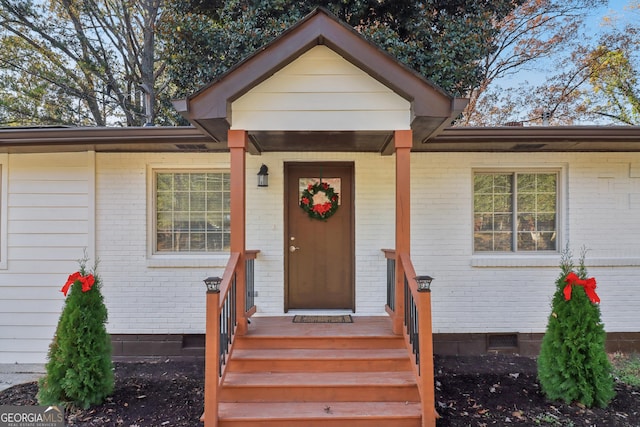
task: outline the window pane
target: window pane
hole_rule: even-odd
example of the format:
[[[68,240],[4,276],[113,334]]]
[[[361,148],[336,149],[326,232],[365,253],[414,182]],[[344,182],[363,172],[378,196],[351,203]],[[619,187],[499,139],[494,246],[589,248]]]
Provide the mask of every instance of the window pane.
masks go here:
[[[196,211],[205,212],[205,192],[190,192],[190,211]]]
[[[518,205],[518,229],[517,250],[524,251],[556,250],[556,234],[557,174],[539,173],[529,173],[527,174],[519,174],[517,179]]]
[[[474,176],[474,230],[474,251],[498,251],[511,250],[512,216],[513,196],[511,192],[513,174],[496,173],[494,174],[480,173]]]
[[[189,210],[189,193],[187,192],[178,192],[174,193],[175,204],[174,209],[177,211],[183,211],[188,212]]]
[[[474,235],[474,247],[476,251],[493,251],[493,233],[476,232]]]
[[[557,174],[538,174],[538,191],[543,192],[553,193],[555,194],[557,190],[557,184],[556,186],[557,178]]]
[[[536,189],[535,179],[536,175],[534,174],[519,174],[517,181],[517,188],[519,194],[526,193],[535,193]]]
[[[186,174],[182,173],[180,174],[174,174],[174,186],[173,190],[176,191],[188,191],[189,189],[189,174]]]
[[[519,212],[536,212],[536,198],[535,194],[519,193],[518,196],[518,205],[517,207]]]
[[[474,181],[474,191],[476,194],[481,193],[488,194],[492,193],[493,189],[493,174],[476,174]]]
[[[493,229],[496,231],[511,231],[513,227],[512,224],[512,214],[497,214],[494,216],[494,220]]]
[[[178,173],[161,172],[155,175],[156,186],[155,203],[156,252],[201,252],[224,251],[229,249],[229,235],[230,223],[224,219],[229,215],[229,173],[182,172]]]
[[[158,191],[172,191],[173,187],[173,174],[163,173],[158,173],[157,176],[157,187]]]
[[[544,212],[555,213],[556,209],[556,194],[539,194],[537,197],[537,212]]]
[[[507,232],[505,233],[496,233],[495,238],[494,251],[512,251],[512,232]]]
[[[512,174],[494,174],[494,193],[501,193],[512,194]]]

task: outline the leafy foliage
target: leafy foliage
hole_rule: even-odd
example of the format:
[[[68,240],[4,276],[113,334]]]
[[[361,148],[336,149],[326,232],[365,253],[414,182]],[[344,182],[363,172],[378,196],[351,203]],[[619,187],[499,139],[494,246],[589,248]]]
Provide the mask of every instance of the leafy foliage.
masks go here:
[[[156,104],[157,95],[168,94],[163,62],[156,57],[155,25],[160,15],[161,0],[50,0],[46,1],[20,0],[0,0],[0,66],[0,93],[4,101],[0,103],[1,125],[112,125],[135,126],[154,120],[154,115],[169,103],[165,99]],[[172,124],[171,117],[175,113],[163,110],[164,124]]]
[[[506,91],[494,85],[495,80],[517,74],[525,69],[531,69],[543,63],[546,69],[549,65],[545,62],[554,57],[556,62],[563,52],[568,52],[577,39],[581,39],[580,32],[588,13],[595,7],[607,2],[603,0],[570,0],[566,1],[546,0],[527,0],[497,24],[499,31],[493,42],[498,47],[483,59],[483,72],[479,85],[470,93],[470,101],[461,120],[457,125],[472,125],[476,126],[499,125],[513,121],[523,121],[523,110],[527,113],[525,120],[541,123],[543,112],[552,112],[554,116],[560,115],[549,101],[553,95],[557,95],[557,87],[551,84],[547,85],[540,98],[532,102],[532,88],[527,87],[520,91],[514,90]]]
[[[554,50],[553,62],[548,61],[538,65],[545,66],[539,71],[549,75],[544,81],[534,86],[524,81],[518,87],[504,89],[496,85],[487,88],[475,105],[470,105],[473,109],[467,124],[482,125],[495,125],[514,121],[541,124],[547,122],[551,125],[570,125],[583,123],[596,124],[640,124],[640,87],[637,77],[640,70],[640,29],[638,25],[640,14],[640,1],[629,1],[626,25],[608,16],[602,21],[603,32],[596,40],[574,31],[566,41],[559,40]],[[580,16],[577,9],[575,15],[577,20]]]
[[[492,41],[497,31],[495,23],[501,21],[520,1],[459,0],[453,1],[430,0],[421,2],[407,0],[395,1],[360,0],[356,1],[270,0],[182,1],[172,3],[172,9],[164,14],[159,28],[168,61],[171,78],[180,95],[189,94],[222,74],[232,66],[264,45],[319,6],[324,7],[346,22],[374,43],[444,89],[455,95],[464,95],[478,84],[482,69],[480,61],[496,48]]]
[[[75,280],[68,296],[49,350],[46,374],[39,382],[38,402],[43,405],[63,404],[77,406],[85,409],[92,405],[99,404],[112,393],[114,385],[113,369],[111,359],[111,345],[110,338],[106,331],[107,312],[100,289],[101,285],[99,277],[94,273],[95,282],[92,288],[84,293],[81,280]],[[86,257],[80,261],[80,276],[87,276]]]
[[[538,377],[543,391],[549,399],[560,400],[570,403],[577,401],[589,407],[595,406],[606,407],[614,395],[612,368],[605,350],[606,333],[600,317],[599,305],[591,303],[582,286],[572,286],[571,299],[566,301],[563,291],[566,285],[565,279],[574,269],[571,251],[567,247],[563,252],[560,266],[561,272],[556,282],[557,288],[553,298],[552,309],[538,360]],[[582,279],[586,279],[587,271],[584,262],[584,250],[576,274]]]

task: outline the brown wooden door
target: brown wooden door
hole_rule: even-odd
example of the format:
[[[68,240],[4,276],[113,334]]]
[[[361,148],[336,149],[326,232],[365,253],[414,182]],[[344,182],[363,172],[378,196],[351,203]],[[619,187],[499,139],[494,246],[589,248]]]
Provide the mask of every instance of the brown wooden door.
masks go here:
[[[355,310],[354,261],[353,163],[287,163],[285,167],[285,270],[285,311],[292,309],[348,309]],[[335,213],[325,220],[311,218],[300,206],[301,193],[309,182],[314,182],[320,179],[332,186],[339,195],[340,204]]]

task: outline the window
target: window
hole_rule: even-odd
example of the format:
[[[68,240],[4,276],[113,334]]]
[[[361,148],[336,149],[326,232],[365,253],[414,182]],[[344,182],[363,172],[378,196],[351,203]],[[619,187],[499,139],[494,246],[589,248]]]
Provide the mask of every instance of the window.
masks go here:
[[[230,174],[226,172],[192,171],[156,171],[154,175],[155,202],[154,223],[155,253],[203,253],[229,251],[230,246]]]
[[[520,252],[557,251],[557,237],[558,176],[558,172],[475,172],[474,177],[474,251],[479,252]]]

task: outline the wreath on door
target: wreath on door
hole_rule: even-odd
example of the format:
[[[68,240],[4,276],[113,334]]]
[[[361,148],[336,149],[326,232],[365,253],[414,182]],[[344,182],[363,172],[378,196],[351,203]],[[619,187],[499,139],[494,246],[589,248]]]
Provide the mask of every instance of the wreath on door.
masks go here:
[[[314,184],[309,184],[307,188],[303,191],[300,201],[300,206],[311,218],[325,220],[332,216],[338,208],[339,195],[328,183],[320,181]]]

